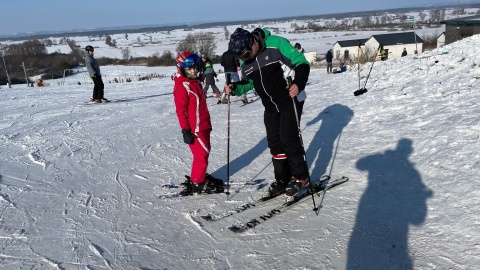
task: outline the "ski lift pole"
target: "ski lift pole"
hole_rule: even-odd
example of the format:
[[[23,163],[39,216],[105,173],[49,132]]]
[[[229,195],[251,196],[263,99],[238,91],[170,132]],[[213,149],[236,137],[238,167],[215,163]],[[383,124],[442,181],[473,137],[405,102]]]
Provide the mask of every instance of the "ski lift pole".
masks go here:
[[[378,49],[376,50],[371,67],[366,79],[365,83],[363,88],[358,90],[354,92],[354,95],[357,96],[362,95],[368,91],[366,88],[365,88],[371,73],[374,64],[376,60],[376,58],[381,48],[383,47],[382,44],[380,44]]]
[[[414,33],[415,42],[416,46],[416,54],[418,54],[418,45],[416,37],[417,36],[415,30],[415,21],[416,20],[412,19],[412,26]]]
[[[358,47],[357,60],[358,58],[357,63],[358,78],[359,86],[359,91],[360,89],[360,84],[361,86],[360,79],[360,53],[361,43],[359,39],[358,43]]]

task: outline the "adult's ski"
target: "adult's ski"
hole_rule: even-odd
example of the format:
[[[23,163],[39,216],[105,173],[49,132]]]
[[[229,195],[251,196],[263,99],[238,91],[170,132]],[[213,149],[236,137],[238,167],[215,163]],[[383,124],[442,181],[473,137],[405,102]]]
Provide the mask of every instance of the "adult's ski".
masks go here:
[[[263,214],[245,223],[238,225],[233,225],[227,228],[231,231],[235,233],[242,233],[249,229],[254,228],[259,225],[262,224],[273,217],[277,216],[301,202],[305,201],[311,196],[311,192],[306,192],[302,197],[296,198],[292,201],[288,201],[281,205],[272,209],[265,214]],[[344,176],[344,177],[338,179],[332,180],[326,180],[315,183],[311,183],[314,185],[315,193],[330,189],[343,183],[348,182],[349,178]]]
[[[242,205],[235,207],[235,208],[222,213],[211,213],[207,215],[200,216],[203,220],[208,221],[217,221],[225,218],[230,216],[238,214],[250,209],[262,206],[263,205],[268,202],[270,202],[274,199],[283,198],[285,198],[285,196],[278,195],[280,196],[267,197],[263,197],[253,202],[246,203]],[[318,180],[316,181],[326,181],[330,179],[330,175],[324,175]]]

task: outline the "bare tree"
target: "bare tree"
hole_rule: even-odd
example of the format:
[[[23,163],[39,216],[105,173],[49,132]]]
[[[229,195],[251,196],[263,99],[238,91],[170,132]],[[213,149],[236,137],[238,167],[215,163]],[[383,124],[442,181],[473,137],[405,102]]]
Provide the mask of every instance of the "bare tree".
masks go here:
[[[217,46],[216,47],[215,39],[212,33],[210,32],[204,33],[206,32],[200,32],[195,35],[197,40],[197,51],[209,55],[214,55],[215,50]]]
[[[229,40],[230,34],[228,30],[227,26],[224,26],[224,32],[226,41],[227,40]]]
[[[387,14],[386,16],[385,14],[381,16],[380,19],[381,24],[385,25],[387,22]]]
[[[424,21],[426,17],[427,14],[421,11],[420,11],[418,15],[419,16],[421,21]]]
[[[360,63],[365,63],[373,61],[375,54],[377,54],[378,49],[371,47],[367,47],[365,46],[362,50],[360,54]]]
[[[208,32],[200,32],[193,34],[188,34],[186,38],[178,44],[176,50],[179,51],[185,51],[185,50],[198,53],[204,53],[208,55],[214,55],[214,50],[215,52],[216,46],[215,39],[212,33]]]
[[[335,28],[337,24],[337,22],[333,20],[334,21],[327,21],[325,22],[325,26],[328,28]]]
[[[142,46],[144,45],[143,41],[141,39],[139,35],[137,38],[137,43]]]
[[[360,25],[364,27],[371,27],[373,25],[373,21],[372,16],[368,15],[365,16],[360,18]]]
[[[107,35],[105,42],[107,45],[114,47],[115,45],[112,41],[112,39],[110,35]]]
[[[124,47],[126,48],[122,49],[122,58],[125,60],[129,60],[131,55],[131,51],[130,51],[129,47]]]
[[[429,11],[430,15],[431,22],[439,22],[441,19],[441,10],[437,9],[433,9]]]
[[[196,43],[195,36],[191,33],[189,33],[183,41],[179,42],[176,48],[176,51],[180,52],[185,51],[190,51],[195,52],[196,50]]]

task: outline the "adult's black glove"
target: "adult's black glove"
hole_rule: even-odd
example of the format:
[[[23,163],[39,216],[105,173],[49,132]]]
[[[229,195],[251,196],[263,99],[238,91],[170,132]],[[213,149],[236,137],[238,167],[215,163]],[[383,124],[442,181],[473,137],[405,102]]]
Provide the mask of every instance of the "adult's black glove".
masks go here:
[[[198,136],[195,136],[195,135],[191,133],[189,129],[182,129],[182,131],[184,143],[188,144],[192,144],[194,143],[194,139]]]

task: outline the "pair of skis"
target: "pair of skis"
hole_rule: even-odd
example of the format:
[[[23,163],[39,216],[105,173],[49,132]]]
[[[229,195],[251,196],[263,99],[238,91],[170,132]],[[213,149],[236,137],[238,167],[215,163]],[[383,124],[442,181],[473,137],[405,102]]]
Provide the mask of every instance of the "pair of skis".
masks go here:
[[[298,204],[308,199],[312,194],[312,190],[309,186],[302,195],[295,197],[274,208],[269,210],[269,211],[241,224],[233,225],[227,228],[232,232],[237,233],[242,233],[250,229],[254,228],[272,218],[281,214]],[[262,198],[254,202],[244,204],[233,209],[234,210],[229,210],[223,213],[214,213],[202,216],[200,216],[204,221],[211,222],[218,221],[223,219],[263,205],[268,202],[281,198],[286,198],[283,196],[277,196],[275,197],[270,197]],[[331,181],[329,176],[324,176],[320,179],[312,182],[314,195],[319,195],[319,192],[328,190],[343,183],[347,182],[349,178],[345,176]]]

